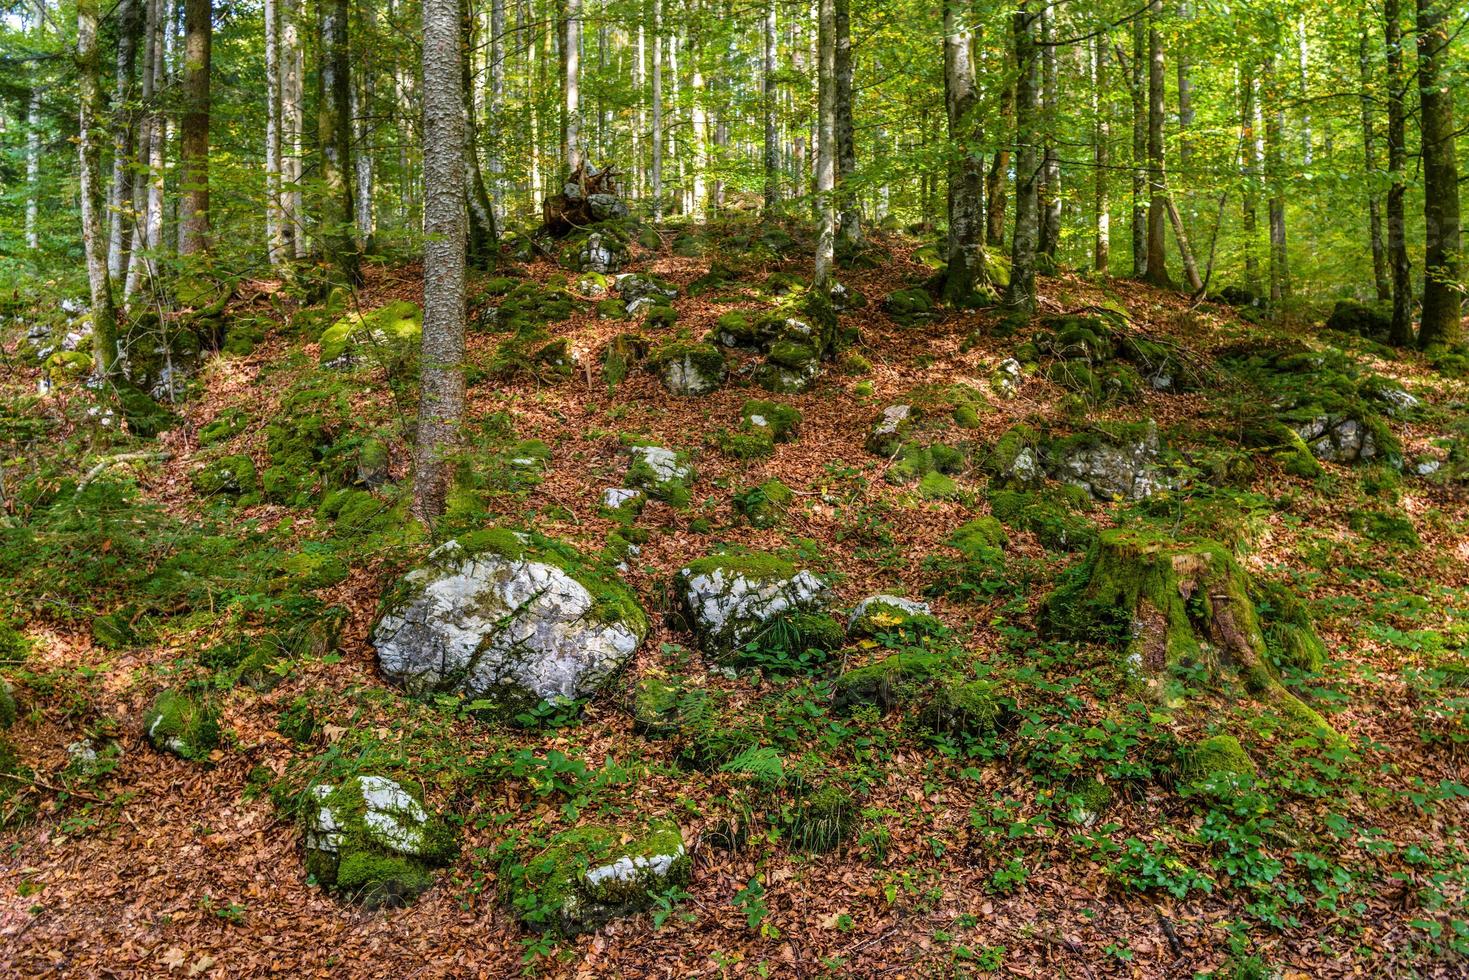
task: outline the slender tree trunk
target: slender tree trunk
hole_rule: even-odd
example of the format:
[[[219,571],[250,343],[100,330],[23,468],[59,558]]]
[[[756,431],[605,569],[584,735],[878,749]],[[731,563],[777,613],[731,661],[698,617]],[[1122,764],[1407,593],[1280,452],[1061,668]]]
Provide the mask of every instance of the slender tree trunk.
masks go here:
[[[1244,250],[1245,282],[1246,288],[1255,298],[1262,296],[1258,248],[1258,194],[1262,154],[1262,148],[1253,69],[1248,67],[1240,73],[1241,110],[1241,150],[1243,155],[1244,183],[1242,210],[1242,224],[1245,241]]]
[[[651,91],[651,139],[652,143],[650,169],[650,179],[652,200],[652,212],[654,221],[661,221],[663,217],[663,164],[664,136],[662,99],[663,93],[663,73],[662,0],[652,0],[652,43],[653,49]]]
[[[106,253],[106,242],[101,212],[102,200],[99,129],[102,113],[97,42],[98,16],[97,0],[77,0],[77,61],[79,84],[79,175],[84,247],[91,299],[94,369],[99,378],[111,377],[118,357],[116,316]]]
[[[563,67],[562,88],[562,161],[567,173],[573,172],[583,161],[585,153],[581,127],[580,88],[580,67],[582,16],[582,0],[562,0],[562,63]]]
[[[1003,248],[1007,208],[1008,171],[1010,167],[1011,153],[1008,141],[1001,140],[993,156],[986,180],[986,243],[989,248]],[[1015,89],[1013,85],[1005,85],[1000,92],[999,113],[999,132],[1008,133],[1014,113]]]
[[[951,158],[948,170],[948,261],[943,290],[944,299],[953,306],[974,304],[977,290],[987,284],[983,210],[983,163],[976,129],[978,124],[976,71],[973,59],[974,35],[968,20],[972,7],[963,0],[945,0],[943,9],[945,101]]]
[[[1148,148],[1148,180],[1149,190],[1147,268],[1146,280],[1159,287],[1172,288],[1173,284],[1167,272],[1166,255],[1166,235],[1169,205],[1164,177],[1164,132],[1165,74],[1164,55],[1158,21],[1161,15],[1161,0],[1153,0],[1149,13]]]
[[[1368,188],[1367,198],[1369,223],[1369,234],[1377,299],[1383,302],[1391,300],[1392,290],[1387,264],[1386,248],[1383,236],[1382,204],[1377,185],[1377,165],[1375,153],[1375,132],[1370,45],[1371,36],[1364,13],[1359,14],[1359,81],[1361,88],[1360,99],[1363,133],[1364,165]]]
[[[376,9],[371,3],[361,6],[361,21],[367,37],[358,61],[358,70],[351,86],[351,115],[355,125],[353,158],[355,182],[354,204],[358,249],[364,255],[375,251],[376,216],[374,197],[375,156],[372,145],[373,129],[371,122],[376,91],[377,55],[365,53],[376,47]]]
[[[1129,78],[1133,109],[1132,146],[1132,195],[1131,238],[1134,276],[1144,278],[1148,271],[1148,226],[1147,203],[1148,175],[1147,164],[1149,127],[1148,122],[1148,95],[1146,67],[1148,60],[1148,33],[1145,19],[1140,16],[1134,18],[1132,37],[1133,47]]]
[[[835,0],[819,0],[818,37],[818,120],[816,198],[820,220],[814,267],[813,288],[824,296],[831,288],[837,217],[835,196],[836,158],[836,55]]]
[[[1055,46],[1051,43],[1053,30],[1052,4],[1047,0],[1037,13],[1041,38],[1043,157],[1038,191],[1041,219],[1037,251],[1039,260],[1045,269],[1053,271],[1056,267],[1061,229],[1062,210],[1059,160],[1056,149],[1055,134],[1057,123],[1058,70]]]
[[[321,152],[321,176],[325,203],[322,240],[326,259],[337,268],[348,282],[358,284],[361,280],[360,260],[355,241],[355,214],[353,187],[347,176],[351,171],[350,63],[349,56],[349,0],[323,0],[321,65],[320,74],[321,96],[318,115],[318,129]]]
[[[303,167],[304,107],[304,52],[300,32],[303,0],[278,0],[281,20],[282,154],[282,234],[286,244],[285,254],[302,260],[308,254],[308,239],[305,231],[302,187]]]
[[[264,0],[264,47],[266,75],[266,132],[264,165],[266,192],[266,238],[268,261],[273,268],[279,268],[284,258],[284,239],[282,231],[281,170],[281,88],[279,0]]]
[[[1110,200],[1109,195],[1111,127],[1109,110],[1103,92],[1106,73],[1107,39],[1104,35],[1093,40],[1093,62],[1092,66],[1095,161],[1094,190],[1095,229],[1094,248],[1094,270],[1104,277],[1108,273],[1110,266]]]
[[[1018,70],[1015,105],[1016,133],[1018,147],[1016,166],[1015,223],[1012,245],[1011,275],[1006,298],[1007,305],[1021,312],[1033,312],[1036,304],[1035,266],[1039,232],[1038,182],[1042,159],[1037,139],[1036,122],[1040,67],[1035,34],[1037,16],[1032,11],[1029,0],[1019,0],[1013,19],[1015,57]]]
[[[500,123],[505,101],[505,55],[504,38],[506,23],[504,0],[491,0],[489,71],[489,90],[487,103],[485,135],[488,149],[489,191],[498,228],[505,214],[505,190],[503,186],[504,163],[503,152],[504,133]],[[641,95],[641,86],[635,86],[637,92]],[[635,149],[634,160],[638,156]]]
[[[853,78],[854,69],[850,31],[850,0],[835,0],[835,133],[837,152],[839,224],[838,239],[845,252],[860,248],[863,239],[859,204],[852,186],[856,169]]]
[[[210,139],[210,86],[212,39],[212,0],[184,0],[184,62],[182,76],[183,113],[181,122],[179,255],[184,257],[207,253],[210,247],[209,151]]]
[[[1268,203],[1270,248],[1270,298],[1273,305],[1277,305],[1290,296],[1291,290],[1288,262],[1284,191],[1285,177],[1282,158],[1282,141],[1284,137],[1284,111],[1282,95],[1278,88],[1275,56],[1271,54],[1265,59],[1262,82],[1268,105],[1266,110],[1265,141],[1266,176],[1270,191]]]
[[[776,107],[777,35],[776,5],[775,0],[766,0],[763,18],[762,103],[764,126],[763,160],[764,168],[764,210],[767,217],[774,215],[778,211],[780,200],[779,171],[779,138]]]
[[[691,129],[694,152],[690,214],[701,221],[706,219],[708,201],[707,174],[709,163],[709,122],[707,106],[707,92],[703,69],[705,51],[696,31],[690,33],[690,103]],[[696,2],[693,11],[695,25],[702,19],[703,5]]]
[[[1454,22],[1449,21],[1447,0],[1417,0],[1416,18],[1425,210],[1425,238],[1423,302],[1418,340],[1421,348],[1458,345],[1463,341],[1461,282],[1461,222],[1453,111],[1454,91],[1444,72],[1452,30],[1457,31],[1457,14]]]
[[[27,101],[26,132],[26,175],[25,236],[27,248],[34,250],[39,248],[39,211],[41,140],[40,134],[41,122],[41,86],[33,82]]]
[[[145,96],[149,103],[147,167],[139,171],[145,174],[146,201],[140,224],[136,227],[124,292],[124,301],[129,303],[140,287],[144,276],[152,272],[150,265],[159,255],[162,244],[165,177],[167,122],[161,103],[166,77],[171,29],[168,12],[168,0],[153,0],[150,68],[151,82]]]
[[[474,20],[466,6],[462,21],[461,91],[463,95],[463,110],[464,117],[462,138],[466,143],[462,154],[468,218],[466,252],[469,262],[481,268],[493,265],[498,237],[493,207],[475,149],[479,142],[472,95],[472,64],[470,53],[474,50],[473,39]],[[456,4],[462,0],[450,0]]]
[[[1413,344],[1411,269],[1407,252],[1405,208],[1405,173],[1407,164],[1405,86],[1400,0],[1384,0],[1384,12],[1387,61],[1388,130],[1388,166],[1391,178],[1386,204],[1388,258],[1391,269],[1393,307],[1390,341],[1401,348]]]
[[[461,47],[462,32],[459,0],[423,0],[423,120],[424,194],[424,316],[421,359],[421,388],[415,456],[414,502],[419,518],[430,524],[442,514],[451,476],[451,463],[445,456],[460,440],[464,403],[466,202],[465,175],[465,100],[462,88]]]
[[[132,104],[135,93],[134,78],[137,47],[137,35],[140,25],[138,0],[120,0],[117,10],[118,38],[116,65],[116,83],[113,111],[113,155],[112,180],[108,200],[109,231],[108,242],[108,266],[110,278],[115,281],[122,277],[126,262],[127,217],[133,206],[131,193],[132,183],[131,169],[134,164],[134,149],[133,145],[135,113]]]

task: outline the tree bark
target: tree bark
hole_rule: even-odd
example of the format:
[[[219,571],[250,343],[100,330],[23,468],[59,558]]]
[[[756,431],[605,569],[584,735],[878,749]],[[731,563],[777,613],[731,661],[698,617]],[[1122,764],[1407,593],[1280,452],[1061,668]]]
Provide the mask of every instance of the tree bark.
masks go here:
[[[708,198],[707,175],[709,164],[709,120],[707,106],[707,91],[703,69],[704,49],[696,29],[689,34],[690,96],[690,128],[693,144],[692,186],[689,213],[701,222],[707,215]],[[703,10],[702,4],[696,1],[692,13],[696,24],[700,21]]]
[[[1454,90],[1443,74],[1451,37],[1446,8],[1448,0],[1417,0],[1416,18],[1425,209],[1425,236],[1423,301],[1418,341],[1421,348],[1456,346],[1462,342],[1461,251],[1460,204],[1453,115]]]
[[[1413,343],[1411,270],[1406,245],[1405,195],[1406,190],[1405,173],[1407,164],[1405,87],[1400,0],[1384,0],[1384,13],[1387,62],[1388,126],[1388,167],[1391,177],[1386,206],[1388,258],[1391,269],[1393,305],[1390,342],[1398,346],[1407,346]]]
[[[360,259],[355,240],[355,213],[353,188],[346,175],[351,172],[350,64],[349,57],[349,0],[324,0],[320,75],[321,95],[318,117],[318,133],[321,152],[321,174],[324,196],[324,208],[322,241],[326,259],[352,284],[361,283]]]
[[[486,107],[485,132],[488,153],[489,191],[497,228],[505,213],[503,174],[505,169],[502,144],[504,136],[500,123],[505,97],[505,55],[504,38],[506,22],[504,0],[491,0],[489,67],[489,89]],[[639,84],[636,88],[641,103],[641,89]]]
[[[580,57],[582,21],[582,0],[562,0],[562,110],[562,161],[565,173],[573,173],[583,161],[585,154],[581,129],[580,86]]]
[[[131,170],[135,164],[134,149],[135,112],[132,104],[135,93],[134,79],[140,14],[139,0],[120,0],[117,10],[118,26],[117,73],[113,112],[113,156],[112,181],[109,193],[109,232],[108,265],[110,278],[115,281],[121,277],[126,266],[129,216],[133,206]]]
[[[141,186],[135,184],[133,200],[145,199],[143,212],[135,226],[128,271],[124,287],[124,302],[129,303],[140,287],[145,274],[152,273],[149,265],[157,256],[162,245],[164,194],[164,177],[167,121],[160,104],[166,77],[169,42],[167,0],[151,0],[149,18],[149,61],[143,95],[148,107],[146,166],[139,166]],[[139,143],[140,157],[145,148]]]
[[[303,197],[302,191],[304,116],[304,51],[300,34],[302,0],[277,0],[281,22],[281,134],[282,138],[281,189],[282,208],[281,229],[285,255],[300,259],[306,257],[308,244],[304,226]]]
[[[498,236],[493,206],[475,150],[479,142],[472,95],[472,65],[470,54],[473,50],[473,18],[466,5],[462,20],[461,89],[463,100],[462,110],[464,115],[462,139],[464,143],[463,160],[468,222],[466,253],[468,262],[482,268],[493,266]]]
[[[466,202],[465,175],[465,100],[462,88],[461,43],[462,36],[459,0],[423,0],[423,69],[424,273],[424,317],[420,365],[421,389],[415,454],[414,503],[419,518],[430,524],[442,514],[452,473],[447,454],[459,441],[464,405]]]
[[[1037,250],[1039,261],[1046,270],[1055,271],[1061,230],[1061,207],[1060,165],[1056,146],[1058,70],[1055,44],[1051,43],[1053,39],[1052,3],[1048,0],[1037,13],[1041,38],[1043,155],[1038,193],[1041,217]]]
[[[359,56],[358,70],[351,86],[351,114],[354,126],[354,149],[353,158],[355,185],[354,201],[357,242],[360,253],[370,255],[375,249],[376,215],[374,201],[375,156],[372,145],[373,128],[371,122],[376,88],[377,64],[376,57],[365,53],[370,45],[375,46],[376,19],[375,8],[371,3],[361,7],[361,22],[368,35],[363,55]]]
[[[1290,296],[1291,288],[1288,264],[1284,192],[1285,176],[1283,168],[1281,143],[1284,137],[1284,111],[1282,94],[1279,90],[1275,55],[1267,55],[1264,63],[1262,83],[1268,105],[1265,114],[1265,154],[1266,176],[1270,192],[1268,201],[1270,250],[1270,297],[1272,305],[1277,305]]]
[[[1244,253],[1245,279],[1246,289],[1255,297],[1262,296],[1258,251],[1258,192],[1262,154],[1262,148],[1253,66],[1247,66],[1240,72],[1241,114],[1241,147],[1243,172],[1242,223],[1245,240]]]
[[[1006,304],[1020,312],[1031,313],[1036,306],[1035,264],[1039,230],[1038,182],[1042,154],[1037,143],[1036,120],[1039,83],[1039,61],[1035,39],[1036,16],[1032,12],[1029,0],[1019,0],[1013,18],[1015,57],[1018,72],[1015,103],[1016,135],[1018,148],[1016,166],[1015,223],[1012,245],[1011,275],[1006,297]]]
[[[818,128],[816,182],[816,201],[820,222],[814,262],[813,289],[823,295],[831,288],[837,217],[835,196],[836,156],[836,81],[835,0],[819,0],[818,37]]]
[[[1008,204],[1007,197],[1011,152],[1007,141],[1001,139],[992,159],[986,179],[986,246],[997,249],[1003,247]],[[1007,84],[1001,90],[999,100],[999,126],[1001,132],[1009,132],[1014,113],[1015,88],[1013,84]]]
[[[184,0],[184,58],[182,85],[184,108],[181,121],[179,255],[184,257],[207,253],[210,247],[209,151],[210,139],[210,87],[212,40],[212,0]]]
[[[1164,56],[1158,22],[1161,15],[1161,0],[1153,0],[1149,9],[1148,152],[1148,184],[1149,190],[1147,264],[1146,281],[1161,288],[1173,288],[1173,283],[1168,274],[1166,260],[1166,233],[1169,205],[1164,177],[1164,128],[1165,74]]]
[[[839,220],[838,239],[844,251],[854,250],[861,246],[863,238],[861,227],[859,203],[852,186],[856,169],[853,83],[854,71],[850,32],[850,0],[835,0],[835,126]]]
[[[97,43],[98,15],[97,0],[77,0],[77,61],[79,84],[79,175],[84,247],[91,301],[94,370],[97,377],[106,379],[112,375],[118,358],[116,318],[101,211],[102,206],[99,129],[102,114]]]
[[[268,261],[273,268],[278,268],[284,260],[284,245],[281,191],[281,129],[280,0],[264,0],[264,39],[266,78],[266,132],[264,165],[266,192],[266,240]]]
[[[652,199],[652,213],[654,221],[661,221],[663,217],[663,109],[662,105],[663,71],[662,0],[652,0],[652,43],[653,49],[651,91],[651,137],[652,143],[650,167],[650,180]]]
[[[1133,107],[1132,150],[1132,194],[1131,239],[1134,277],[1144,278],[1148,270],[1148,240],[1146,199],[1148,183],[1147,159],[1148,145],[1148,103],[1145,67],[1148,56],[1146,20],[1138,15],[1133,21],[1132,56],[1128,81]]]
[[[1103,36],[1094,39],[1092,73],[1093,91],[1092,105],[1095,124],[1094,140],[1095,148],[1094,202],[1095,222],[1093,267],[1095,272],[1105,277],[1110,267],[1110,199],[1109,195],[1111,127],[1109,109],[1103,94],[1107,54],[1107,38]]]
[[[976,71],[973,59],[974,33],[967,20],[973,9],[965,0],[945,0],[943,10],[946,109],[951,158],[948,170],[948,260],[943,289],[944,299],[952,305],[973,305],[978,289],[987,284],[983,208],[983,163],[975,130],[978,124]]]
[[[766,0],[763,18],[762,105],[764,127],[763,161],[764,167],[764,210],[767,218],[777,212],[780,201],[779,172],[779,140],[776,107],[777,35],[776,0]]]
[[[1390,301],[1392,293],[1383,232],[1382,203],[1377,184],[1376,140],[1372,86],[1371,35],[1364,10],[1359,16],[1359,64],[1360,102],[1363,137],[1364,167],[1368,188],[1367,197],[1370,241],[1376,297],[1381,302]]]

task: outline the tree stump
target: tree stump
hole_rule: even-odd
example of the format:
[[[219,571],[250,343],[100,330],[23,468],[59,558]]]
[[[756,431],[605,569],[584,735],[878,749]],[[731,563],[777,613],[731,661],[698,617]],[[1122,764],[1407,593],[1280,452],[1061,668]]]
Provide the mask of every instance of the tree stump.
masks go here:
[[[565,237],[578,229],[601,222],[625,217],[630,213],[627,205],[618,195],[616,185],[616,172],[611,166],[589,170],[583,161],[569,176],[560,193],[547,197],[543,203],[543,232],[555,238]]]

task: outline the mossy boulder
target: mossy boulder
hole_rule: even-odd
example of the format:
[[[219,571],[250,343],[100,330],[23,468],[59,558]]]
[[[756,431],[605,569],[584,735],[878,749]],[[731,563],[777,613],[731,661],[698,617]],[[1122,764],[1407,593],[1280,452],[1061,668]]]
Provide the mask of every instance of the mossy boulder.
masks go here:
[[[570,703],[592,696],[629,660],[648,632],[649,622],[635,596],[619,581],[597,570],[568,545],[495,527],[465,535],[434,550],[424,565],[411,572],[389,590],[371,637],[383,675],[417,694],[452,690],[472,699],[480,709],[510,719],[543,703]]]
[[[1002,697],[999,685],[991,681],[966,679],[956,676],[942,678],[932,685],[915,719],[915,725],[921,730],[937,735],[952,738],[970,737],[977,738],[993,734],[1006,716],[1007,706]]]
[[[655,275],[644,273],[630,273],[616,277],[616,287],[619,297],[629,304],[639,300],[650,299],[656,304],[676,298],[679,290],[667,281]]]
[[[200,427],[198,431],[199,444],[205,446],[228,440],[244,431],[249,420],[244,412],[238,409],[228,409],[217,414],[214,419]]]
[[[730,657],[761,634],[763,627],[773,619],[795,613],[817,611],[825,596],[827,586],[808,570],[797,570],[791,563],[773,555],[757,552],[733,552],[700,558],[679,569],[674,578],[674,590],[688,622],[705,652],[717,657]]]
[[[696,478],[696,470],[686,453],[660,446],[635,442],[628,447],[631,461],[624,481],[629,488],[641,490],[654,499],[659,499],[678,507],[686,507],[691,501],[691,485]]]
[[[0,730],[12,727],[18,719],[19,709],[13,688],[9,682],[0,677]]]
[[[912,326],[936,320],[940,314],[935,305],[933,298],[924,288],[906,288],[896,290],[885,297],[882,303],[882,310],[895,322],[907,326]]]
[[[163,690],[143,718],[143,731],[152,747],[190,761],[204,761],[218,747],[221,736],[218,710],[213,704],[197,696],[174,690]]]
[[[1039,622],[1044,632],[1067,639],[1116,645],[1122,651],[1126,670],[1167,705],[1181,701],[1181,675],[1200,671],[1220,686],[1237,679],[1252,694],[1278,707],[1282,714],[1295,721],[1310,720],[1306,727],[1332,738],[1336,736],[1328,724],[1283,687],[1271,667],[1265,633],[1250,592],[1250,579],[1229,548],[1209,540],[1179,540],[1147,526],[1102,530],[1084,562],[1043,603]]]
[[[1374,306],[1352,300],[1338,300],[1324,325],[1329,329],[1366,338],[1381,343],[1387,343],[1391,332],[1391,311],[1380,306]]]
[[[537,854],[507,856],[501,879],[506,883],[506,897],[517,915],[531,927],[558,934],[572,935],[596,929],[612,919],[648,910],[654,903],[654,895],[689,883],[692,867],[678,825],[666,820],[655,820],[633,827],[587,826],[557,833]]]
[[[320,783],[311,786],[301,804],[307,871],[317,882],[342,896],[371,908],[404,906],[433,884],[433,869],[448,863],[458,851],[455,836],[445,821],[430,817],[419,797],[397,782],[382,775],[356,775],[335,785]]]
[[[995,518],[1012,528],[1033,533],[1044,547],[1053,550],[1077,550],[1089,547],[1095,537],[1096,527],[1081,513],[1091,495],[1081,488],[1063,486],[1052,492],[1024,492],[1004,490],[990,494],[991,512]]]
[[[833,705],[837,711],[846,711],[869,705],[887,712],[911,700],[931,681],[945,675],[956,673],[959,666],[954,657],[947,653],[928,651],[903,651],[843,672],[836,681]]]
[[[1171,486],[1176,482],[1163,463],[1161,442],[1156,424],[1150,419],[1140,423],[1105,424],[1050,443],[1046,448],[1047,468],[1056,479],[1087,490],[1098,500],[1141,500]]]
[[[865,441],[865,449],[874,455],[884,457],[893,457],[906,442],[913,424],[917,417],[917,412],[912,406],[905,404],[896,404],[884,408]]]
[[[962,450],[940,443],[925,446],[915,442],[908,442],[902,446],[893,463],[885,472],[885,478],[888,482],[899,485],[926,478],[933,474],[950,475],[960,472],[966,463]]]
[[[1196,789],[1211,793],[1229,793],[1243,780],[1253,779],[1258,773],[1257,766],[1236,737],[1226,734],[1221,734],[1179,746],[1174,757],[1175,772],[1181,782]]]
[[[248,455],[237,454],[222,457],[207,464],[191,474],[191,482],[194,489],[200,496],[210,497],[219,496],[242,497],[255,495],[259,488],[259,480],[254,462]]]
[[[769,528],[779,525],[795,498],[793,491],[777,478],[772,478],[733,496],[733,504],[736,511],[754,527]]]
[[[863,599],[853,609],[849,617],[847,629],[849,636],[856,640],[870,639],[884,633],[907,631],[921,633],[930,631],[939,625],[927,603],[887,594],[878,594]]]
[[[705,395],[717,389],[725,382],[728,372],[723,354],[714,345],[673,342],[664,345],[653,352],[648,361],[649,368],[657,373],[665,388],[672,394],[687,396]]]
[[[396,301],[372,311],[351,313],[338,320],[323,333],[319,341],[319,358],[321,365],[333,367],[352,367],[364,362],[370,362],[391,370],[401,367],[421,343],[423,316],[421,307],[411,301]]]

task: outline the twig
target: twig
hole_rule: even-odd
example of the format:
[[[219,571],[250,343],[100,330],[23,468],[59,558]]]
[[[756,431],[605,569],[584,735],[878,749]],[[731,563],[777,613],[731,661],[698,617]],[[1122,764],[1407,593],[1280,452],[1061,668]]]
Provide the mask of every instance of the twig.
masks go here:
[[[0,772],[0,777],[23,785],[46,790],[53,793],[68,795],[94,802],[106,804],[113,801],[81,791],[64,788],[36,779],[29,779],[10,773]]]
[[[112,466],[127,462],[150,461],[164,461],[171,458],[171,453],[164,451],[142,451],[120,454],[106,458],[94,465],[84,476],[76,487],[75,494],[80,494],[85,488],[105,471]]]

